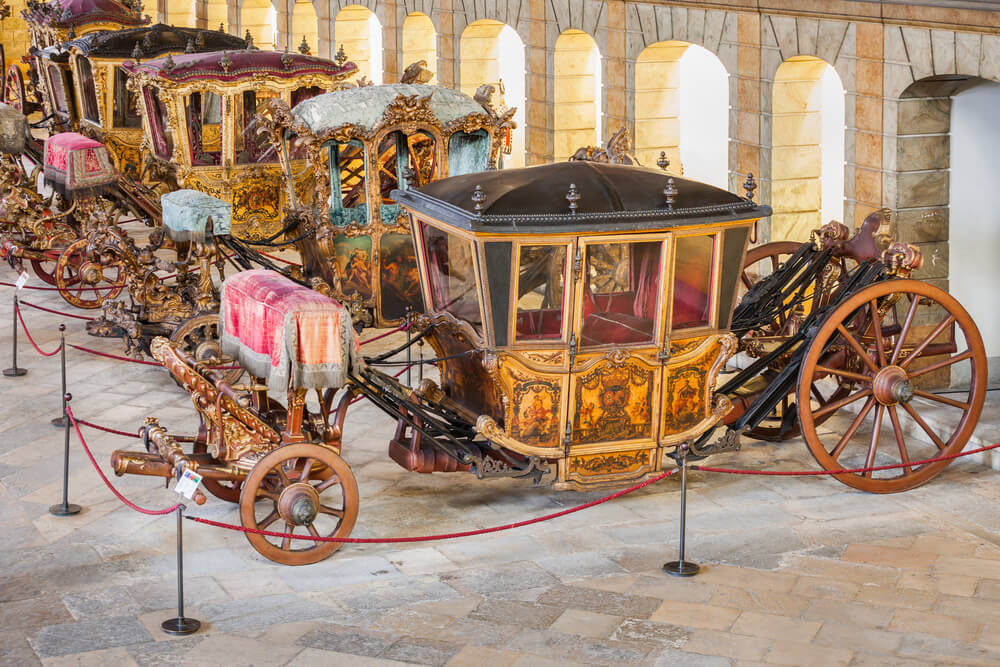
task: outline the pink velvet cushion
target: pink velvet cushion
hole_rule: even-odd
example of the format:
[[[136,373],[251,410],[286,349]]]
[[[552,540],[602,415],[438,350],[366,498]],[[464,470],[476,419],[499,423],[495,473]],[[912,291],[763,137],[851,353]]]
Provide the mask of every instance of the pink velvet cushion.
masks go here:
[[[53,135],[45,142],[44,161],[44,174],[46,183],[55,188],[60,194],[85,196],[92,194],[99,194],[106,188],[117,181],[117,173],[105,145],[98,141],[77,133],[69,132]]]

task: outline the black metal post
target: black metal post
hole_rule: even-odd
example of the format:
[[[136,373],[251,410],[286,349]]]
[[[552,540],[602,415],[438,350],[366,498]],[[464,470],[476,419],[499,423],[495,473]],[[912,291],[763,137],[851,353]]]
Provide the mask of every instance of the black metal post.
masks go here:
[[[422,383],[424,372],[423,356],[424,352],[423,353],[424,340],[420,339],[418,342],[418,383]]]
[[[62,407],[61,416],[50,421],[52,425],[58,427],[66,427],[69,421],[66,412],[66,402],[65,397],[67,393],[66,359],[65,331],[66,327],[64,323],[59,325],[60,337],[61,384]]]
[[[675,456],[681,471],[680,531],[679,540],[679,560],[666,563],[663,567],[664,571],[674,576],[687,577],[696,575],[701,567],[696,563],[685,560],[686,512],[686,460],[688,452],[688,444],[681,444]]]
[[[406,340],[407,344],[406,349],[407,360],[406,377],[406,382],[407,386],[412,386],[411,377],[411,368],[410,364],[412,363],[411,342],[411,336],[412,314],[411,309],[408,305],[406,308]]]
[[[57,516],[69,516],[77,514],[82,510],[79,505],[68,503],[69,458],[70,444],[70,436],[71,422],[67,417],[64,428],[65,437],[64,442],[64,465],[62,503],[50,506],[49,510],[50,514]],[[65,406],[71,401],[72,397],[70,393],[65,393],[63,397],[64,405],[64,417],[66,414]]]
[[[12,367],[2,370],[3,375],[7,377],[20,377],[28,373],[27,369],[19,368],[17,364],[17,342],[18,338],[17,334],[18,328],[18,299],[16,289],[13,296],[12,336]]]
[[[201,625],[200,620],[184,617],[183,568],[183,547],[182,526],[183,512],[185,507],[182,503],[177,510],[176,517],[177,583],[177,617],[166,620],[161,623],[162,631],[172,635],[188,635],[197,632]]]

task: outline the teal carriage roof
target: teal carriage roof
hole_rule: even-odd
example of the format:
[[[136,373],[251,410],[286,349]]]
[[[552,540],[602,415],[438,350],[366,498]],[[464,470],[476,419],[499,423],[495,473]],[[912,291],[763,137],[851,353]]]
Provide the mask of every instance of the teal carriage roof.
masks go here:
[[[487,114],[486,110],[470,96],[446,87],[420,84],[386,84],[336,90],[314,97],[299,104],[291,111],[294,120],[304,124],[313,135],[320,135],[340,127],[352,124],[369,132],[379,124],[388,105],[400,95],[425,97],[430,94],[428,106],[440,124],[444,126],[457,119],[473,114]]]
[[[531,234],[617,232],[638,232],[643,230],[765,217],[772,213],[769,207],[708,184],[644,167],[585,161],[570,161],[517,169],[493,170],[445,178],[414,189],[394,190],[391,195],[396,201],[419,213],[460,228],[476,232]]]

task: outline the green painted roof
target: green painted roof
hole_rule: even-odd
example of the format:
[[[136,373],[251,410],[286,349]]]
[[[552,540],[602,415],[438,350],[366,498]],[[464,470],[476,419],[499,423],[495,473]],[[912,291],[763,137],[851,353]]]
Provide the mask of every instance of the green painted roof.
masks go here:
[[[407,96],[418,95],[422,96],[431,95],[429,107],[442,125],[470,114],[487,112],[473,98],[450,88],[432,85],[414,84],[386,84],[339,90],[323,94],[300,103],[293,109],[292,114],[295,119],[303,122],[313,134],[318,135],[346,124],[351,124],[370,129],[379,123],[388,104],[400,94]]]

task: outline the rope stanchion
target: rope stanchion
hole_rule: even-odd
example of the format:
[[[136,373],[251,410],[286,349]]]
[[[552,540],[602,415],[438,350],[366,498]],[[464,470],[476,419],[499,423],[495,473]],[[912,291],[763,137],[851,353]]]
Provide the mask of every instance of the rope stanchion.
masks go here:
[[[59,417],[52,419],[50,423],[58,428],[65,428],[67,424],[66,411],[66,397],[68,393],[67,388],[65,332],[66,328],[65,324],[59,324],[60,338],[60,347],[61,393],[61,413]]]
[[[676,474],[677,470],[670,470],[652,478],[601,498],[564,510],[509,524],[458,532],[430,535],[387,538],[347,538],[300,535],[255,529],[198,517],[189,516],[185,517],[194,522],[235,531],[272,537],[305,540],[319,542],[329,542],[359,544],[387,544],[438,541],[500,532],[547,521],[571,514],[602,504],[631,493]]]
[[[80,443],[98,475],[108,488],[123,504],[136,511],[143,514],[153,516],[160,516],[167,515],[172,513],[182,506],[182,503],[178,503],[170,507],[160,510],[152,510],[138,506],[130,501],[113,486],[101,469],[88,446],[79,428],[79,423],[75,417],[70,406],[68,404],[65,410]]]
[[[687,443],[682,443],[678,448],[674,456],[681,473],[681,495],[679,521],[679,557],[677,561],[670,561],[663,565],[662,570],[673,576],[682,577],[690,577],[696,575],[700,570],[700,564],[685,560],[686,532],[686,502],[687,480],[687,457],[689,450]]]
[[[88,320],[89,321],[97,318],[59,311],[41,306],[21,299],[20,304],[26,306],[45,312],[62,316],[67,317],[84,320]]]
[[[184,612],[183,567],[183,521],[185,505],[179,504],[177,508],[176,539],[177,579],[177,616],[166,620],[161,623],[161,629],[168,634],[180,636],[192,634],[198,631],[202,623],[196,619],[185,617]]]
[[[19,313],[17,291],[15,291],[13,297],[12,332],[12,366],[2,371],[3,375],[7,377],[20,377],[27,374],[27,369],[19,368],[17,362],[17,343],[18,315]]]
[[[62,344],[56,349],[50,352],[45,352],[40,348],[31,335],[28,329],[21,313],[19,305],[15,304],[15,314],[21,325],[28,340],[37,353],[45,357],[50,357],[60,352]]]
[[[64,439],[64,462],[63,479],[62,502],[49,507],[49,513],[55,516],[71,516],[79,513],[82,508],[78,505],[68,503],[69,459],[70,425],[70,421],[67,420],[64,427],[65,438]],[[64,411],[68,416],[70,413],[69,402],[72,398],[71,394],[65,393],[63,398],[64,400]]]

